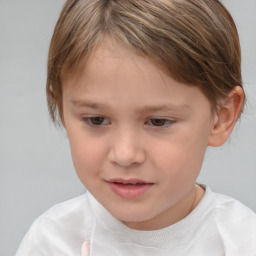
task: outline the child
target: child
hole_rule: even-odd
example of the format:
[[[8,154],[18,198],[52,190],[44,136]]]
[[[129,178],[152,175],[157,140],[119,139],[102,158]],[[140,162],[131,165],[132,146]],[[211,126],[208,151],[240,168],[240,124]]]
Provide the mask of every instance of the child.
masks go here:
[[[47,91],[49,111],[54,122],[60,122],[66,129],[70,144],[74,165],[79,178],[88,190],[86,194],[53,207],[35,221],[21,244],[16,256],[70,255],[120,255],[124,256],[137,255],[215,256],[219,255],[234,256],[256,256],[256,214],[232,198],[212,192],[209,187],[196,183],[207,146],[217,147],[225,143],[242,111],[245,97],[242,86],[240,64],[240,46],[236,28],[231,16],[218,0],[75,0],[67,0],[55,29],[49,52]]]

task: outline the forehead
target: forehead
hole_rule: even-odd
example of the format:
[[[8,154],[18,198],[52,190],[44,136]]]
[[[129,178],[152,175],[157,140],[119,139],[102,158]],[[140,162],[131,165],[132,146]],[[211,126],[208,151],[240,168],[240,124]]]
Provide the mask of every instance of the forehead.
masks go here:
[[[107,105],[112,106],[115,102],[121,105],[132,105],[143,106],[149,109],[167,105],[178,106],[183,106],[183,109],[188,109],[189,105],[193,105],[198,99],[209,102],[197,87],[188,86],[175,80],[170,76],[166,74],[151,61],[144,57],[138,55],[132,51],[119,45],[114,44],[111,42],[107,41],[97,47],[90,56],[86,59],[86,63],[83,70],[74,74],[68,75],[64,81],[64,96],[77,105],[86,105],[82,103],[88,101],[91,106]]]
[[[162,81],[160,83],[168,85],[166,79],[167,77],[171,79],[171,77],[165,74],[153,61],[146,57],[139,55],[133,51],[107,38],[101,43],[95,47],[91,53],[84,57],[84,59],[80,62],[76,68],[64,73],[62,77],[62,83],[64,88],[68,86],[71,89],[76,89],[82,85],[84,89],[89,90],[96,86],[102,82],[105,84],[111,79],[111,84],[122,81],[122,84],[127,84],[136,82],[137,84],[142,83],[149,83]],[[115,89],[122,88],[121,84]],[[138,85],[137,89],[139,89]]]
[[[67,85],[67,80],[74,79],[78,79],[82,78],[85,74],[90,75],[93,71],[102,67],[102,71],[108,71],[113,67],[115,63],[119,62],[120,68],[132,62],[133,65],[140,69],[140,65],[146,67],[152,71],[154,70],[154,73],[158,72],[159,74],[163,73],[164,68],[154,60],[145,55],[143,57],[141,53],[135,51],[135,49],[129,49],[116,41],[114,39],[110,39],[107,35],[103,40],[99,42],[88,52],[85,55],[80,61],[75,61],[75,66],[64,65],[62,76],[63,85]],[[101,71],[101,75],[105,75],[102,73]]]

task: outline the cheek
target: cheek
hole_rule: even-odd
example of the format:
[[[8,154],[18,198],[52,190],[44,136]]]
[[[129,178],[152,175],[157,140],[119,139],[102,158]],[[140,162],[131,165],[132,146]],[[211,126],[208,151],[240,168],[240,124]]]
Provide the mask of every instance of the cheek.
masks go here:
[[[182,136],[179,138],[178,134],[175,139],[155,147],[154,150],[154,157],[157,167],[157,169],[161,169],[165,174],[163,178],[172,179],[172,180],[185,182],[188,180],[195,180],[199,174],[203,160],[206,147],[205,139],[200,139],[200,136],[191,136],[188,134],[182,133]]]
[[[71,150],[72,157],[75,169],[80,179],[83,181],[88,177],[89,177],[95,174],[99,171],[101,163],[102,163],[104,155],[104,149],[101,141],[99,140],[95,140],[91,141],[91,139],[80,132],[76,131],[78,132],[68,132],[68,136]]]

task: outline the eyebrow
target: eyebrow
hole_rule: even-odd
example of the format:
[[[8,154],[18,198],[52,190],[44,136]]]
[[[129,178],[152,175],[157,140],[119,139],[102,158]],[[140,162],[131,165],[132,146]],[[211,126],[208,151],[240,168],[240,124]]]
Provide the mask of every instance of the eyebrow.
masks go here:
[[[139,109],[138,110],[139,113],[146,113],[151,112],[168,111],[183,112],[191,110],[191,107],[187,104],[182,104],[178,105],[174,104],[171,104],[167,103],[169,104],[146,105]],[[102,103],[98,103],[89,101],[79,100],[71,100],[71,104],[80,107],[85,107],[97,110],[101,110],[102,109],[106,110],[110,110],[110,107],[107,105]]]
[[[181,112],[191,110],[190,106],[186,104],[179,105],[173,104],[161,104],[159,105],[147,105],[142,107],[139,111],[140,112],[150,112],[167,111],[165,112],[170,111]]]
[[[85,107],[98,110],[99,109],[109,109],[109,107],[105,104],[88,101],[80,100],[71,100],[71,104],[79,107]]]

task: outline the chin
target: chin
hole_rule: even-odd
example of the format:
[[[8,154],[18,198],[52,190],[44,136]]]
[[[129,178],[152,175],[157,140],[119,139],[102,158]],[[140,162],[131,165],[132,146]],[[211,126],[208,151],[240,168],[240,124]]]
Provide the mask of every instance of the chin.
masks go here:
[[[123,209],[123,210],[118,212],[114,211],[110,211],[110,212],[114,217],[120,221],[125,223],[128,222],[142,222],[147,221],[153,218],[154,218],[151,211],[151,214],[150,214],[144,210],[142,211],[140,211],[132,209],[126,210],[128,209]]]

